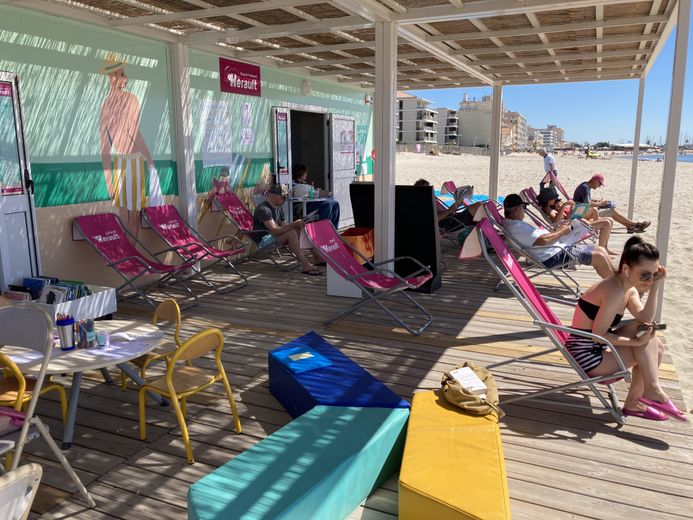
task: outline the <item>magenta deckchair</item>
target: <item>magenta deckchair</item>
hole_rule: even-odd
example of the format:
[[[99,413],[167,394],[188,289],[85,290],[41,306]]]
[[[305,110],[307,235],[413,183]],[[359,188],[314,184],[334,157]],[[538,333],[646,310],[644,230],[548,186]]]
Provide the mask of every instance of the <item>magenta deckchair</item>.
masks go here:
[[[144,302],[153,307],[157,305],[146,293],[154,286],[161,286],[174,279],[191,297],[192,301],[185,309],[197,304],[197,298],[186,284],[182,275],[187,270],[193,268],[194,260],[177,265],[164,264],[148,258],[141,253],[130,240],[131,239],[146,251],[153,256],[134,236],[125,229],[117,215],[110,213],[87,215],[75,218],[74,227],[81,235],[105,260],[108,266],[112,268],[123,278],[124,282],[116,289],[117,293],[129,286]],[[161,277],[158,281],[143,290],[137,287],[134,282],[146,275],[157,275]],[[176,248],[170,248],[169,251],[176,251]]]
[[[299,265],[291,251],[285,246],[279,245],[275,243],[265,247],[261,247],[255,237],[261,237],[267,233],[263,231],[255,231],[253,228],[253,216],[236,194],[231,191],[216,195],[213,202],[216,207],[223,212],[224,216],[232,222],[242,236],[251,240],[251,244],[255,246],[259,252],[266,253],[272,262],[283,270],[287,271],[294,269]],[[281,261],[280,263],[273,257],[273,253],[277,254]],[[284,256],[290,257],[291,261],[284,260]]]
[[[547,336],[551,340],[553,347],[539,352],[535,352],[488,366],[487,368],[493,368],[515,362],[526,362],[534,358],[557,351],[561,354],[580,377],[580,381],[538,391],[501,400],[504,404],[584,386],[589,387],[602,404],[621,425],[626,421],[621,411],[620,404],[612,383],[621,379],[630,380],[630,373],[611,344],[604,338],[585,331],[564,326],[552,311],[505,244],[488,219],[483,219],[477,223],[476,229],[482,254],[493,269],[513,293],[531,316],[535,323]],[[581,336],[596,340],[610,348],[619,366],[619,370],[612,374],[595,377],[588,376],[570,354],[565,346],[569,334]],[[504,268],[499,267],[489,254],[484,237],[495,251],[497,257]],[[609,401],[602,393],[596,384],[606,384]],[[509,280],[506,270],[515,282]],[[468,258],[460,255],[460,260]]]
[[[581,295],[582,290],[578,281],[569,274],[566,270],[574,267],[578,265],[578,259],[566,249],[562,248],[568,260],[562,264],[548,268],[536,257],[530,248],[526,248],[521,244],[509,233],[504,229],[504,219],[495,204],[488,202],[483,206],[487,216],[491,223],[498,229],[502,231],[505,238],[512,247],[514,249],[526,258],[532,268],[538,270],[528,278],[534,278],[543,274],[549,274],[561,284],[566,289],[570,292],[572,297],[577,298]],[[502,280],[496,285],[496,291],[503,285]],[[572,288],[563,278],[567,278],[573,285]],[[537,246],[536,249],[543,247],[561,247],[553,245],[551,246]],[[556,298],[548,298],[554,300]]]
[[[213,246],[185,222],[175,206],[171,205],[145,207],[142,212],[143,219],[148,223],[152,230],[178,254],[184,262],[191,261],[197,262],[204,261],[213,262],[202,269],[192,277],[199,276],[209,284],[216,291],[220,293],[226,293],[247,285],[247,279],[233,264],[230,260],[231,257],[244,254],[246,250],[240,239],[232,235],[217,237],[212,241],[225,240],[235,240],[240,247],[228,250],[221,250]],[[216,284],[211,284],[201,272],[211,268],[221,262],[225,263],[226,267],[241,278],[241,283],[222,291],[218,289]]]
[[[432,271],[412,257],[400,257],[376,263],[370,262],[357,252],[367,266],[363,266],[354,256],[355,249],[342,240],[329,220],[323,220],[308,223],[305,228],[305,232],[313,247],[318,251],[329,266],[343,279],[356,285],[362,291],[362,299],[341,312],[333,318],[324,323],[328,325],[340,319],[369,303],[376,303],[391,317],[413,335],[420,335],[433,321],[431,314],[404,290],[418,288],[432,278]],[[413,328],[383,303],[385,299],[397,293],[403,294],[425,317],[425,323],[418,328]],[[401,260],[408,260],[419,266],[418,270],[406,277],[402,277],[384,266]]]
[[[558,179],[553,172],[549,172],[550,180],[550,185],[551,185],[555,186],[558,190],[564,197],[567,200],[572,200],[572,198],[565,189],[561,182]]]

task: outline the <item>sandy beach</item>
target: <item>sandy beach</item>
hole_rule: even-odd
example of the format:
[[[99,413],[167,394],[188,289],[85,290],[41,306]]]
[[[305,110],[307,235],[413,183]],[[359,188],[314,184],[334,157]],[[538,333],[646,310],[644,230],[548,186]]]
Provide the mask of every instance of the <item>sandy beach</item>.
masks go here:
[[[663,320],[667,325],[666,342],[679,375],[685,400],[689,408],[693,405],[693,350],[687,337],[689,325],[687,319],[693,315],[693,306],[689,299],[693,284],[693,271],[690,267],[693,256],[693,223],[691,215],[693,208],[693,163],[678,162],[674,209],[667,265],[668,280],[665,286]],[[469,155],[448,155],[432,156],[410,153],[398,153],[396,168],[397,184],[411,184],[420,178],[425,178],[439,190],[444,181],[452,179],[458,185],[473,184],[477,193],[488,193],[489,158]],[[605,186],[593,193],[594,197],[617,201],[620,212],[626,216],[630,185],[631,161],[623,158],[599,159],[584,159],[573,156],[556,154],[556,160],[560,178],[569,193],[581,182],[598,172],[605,176]],[[663,162],[639,161],[634,219],[652,221],[652,225],[642,236],[655,243],[663,167]],[[504,195],[532,185],[536,190],[543,173],[543,160],[536,154],[523,153],[500,157],[499,194]]]

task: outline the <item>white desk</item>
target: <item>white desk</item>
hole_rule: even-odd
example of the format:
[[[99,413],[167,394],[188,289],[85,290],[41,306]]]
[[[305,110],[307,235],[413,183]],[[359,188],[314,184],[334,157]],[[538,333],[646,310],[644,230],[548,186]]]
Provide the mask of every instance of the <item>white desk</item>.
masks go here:
[[[102,348],[78,349],[63,351],[56,346],[51,355],[51,360],[46,371],[46,375],[69,373],[73,374],[68,413],[62,444],[63,449],[69,449],[72,443],[82,375],[82,371],[101,369],[114,365],[122,370],[140,386],[144,383],[140,376],[139,371],[133,368],[128,362],[155,349],[164,343],[161,332],[156,326],[124,320],[95,321],[96,330],[108,330],[112,334],[110,346]],[[38,373],[43,357],[41,353],[19,347],[5,346],[1,351],[10,357],[23,374]],[[132,340],[112,336],[119,333],[127,334]],[[150,394],[162,404],[167,402],[156,394]]]

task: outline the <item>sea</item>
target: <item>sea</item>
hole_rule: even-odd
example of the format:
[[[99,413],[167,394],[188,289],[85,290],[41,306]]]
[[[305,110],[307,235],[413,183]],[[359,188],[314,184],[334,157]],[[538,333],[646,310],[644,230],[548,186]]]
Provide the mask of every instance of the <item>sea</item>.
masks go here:
[[[662,162],[664,158],[664,154],[645,154],[639,156],[639,160],[658,162]],[[679,162],[693,162],[693,154],[679,154],[677,160]],[[618,158],[632,160],[632,155],[624,155],[622,156],[618,156]]]

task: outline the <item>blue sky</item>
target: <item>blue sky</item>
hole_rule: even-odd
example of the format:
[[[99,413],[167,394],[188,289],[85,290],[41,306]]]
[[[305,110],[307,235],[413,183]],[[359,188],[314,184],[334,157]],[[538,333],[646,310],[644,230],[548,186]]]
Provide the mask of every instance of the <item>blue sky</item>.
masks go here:
[[[526,116],[530,125],[539,128],[553,123],[566,130],[566,140],[580,143],[601,141],[620,142],[632,142],[634,133],[638,87],[638,80],[610,81],[518,86],[503,87],[503,99],[507,109],[519,112]],[[648,138],[658,143],[665,139],[672,79],[672,69],[676,31],[673,31],[658,57],[646,80],[641,137],[643,144]],[[491,94],[491,88],[462,88],[451,89],[407,91],[432,101],[436,107],[458,108],[464,93],[468,93],[470,98]],[[689,39],[681,131],[682,140],[687,133],[693,143],[693,39]]]

